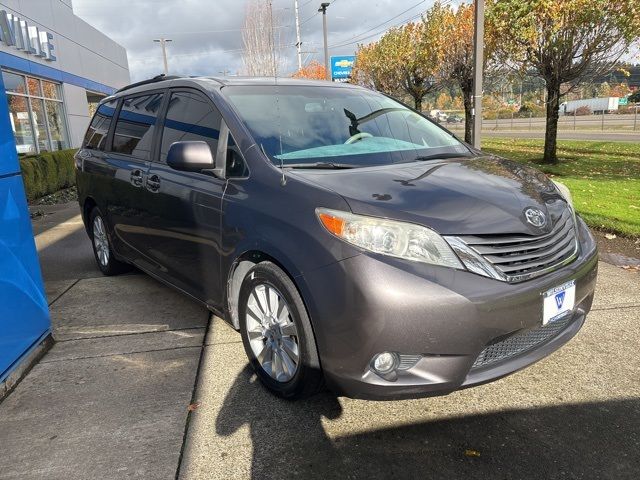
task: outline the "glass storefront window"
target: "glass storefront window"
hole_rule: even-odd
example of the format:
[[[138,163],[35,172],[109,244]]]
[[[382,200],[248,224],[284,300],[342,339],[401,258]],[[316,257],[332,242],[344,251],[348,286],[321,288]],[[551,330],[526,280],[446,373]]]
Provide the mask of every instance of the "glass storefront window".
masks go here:
[[[9,104],[10,120],[15,138],[17,151],[20,154],[38,153],[37,151],[30,119],[28,101],[27,97],[12,95],[8,95]]]
[[[60,85],[50,82],[42,80],[43,97],[51,99],[60,100],[61,96],[59,91]]]
[[[2,77],[10,107],[11,121],[16,142],[18,153],[23,154],[37,153],[43,151],[59,150],[69,148],[69,142],[61,91],[61,85],[48,81],[7,71],[2,71]]]
[[[45,100],[47,115],[49,122],[49,127],[52,146],[52,150],[61,150],[69,148],[68,138],[62,105],[62,103],[49,100]]]
[[[51,151],[51,147],[49,141],[49,136],[47,130],[47,122],[44,107],[44,101],[41,99],[33,98],[30,99],[32,107],[32,117],[35,130],[38,147],[40,151]]]
[[[38,96],[38,97],[42,96],[42,93],[40,89],[40,82],[39,80],[35,78],[28,77],[26,78],[28,89],[29,95],[32,96]]]
[[[23,76],[4,71],[2,72],[3,82],[7,93],[27,94],[26,93],[25,79]]]

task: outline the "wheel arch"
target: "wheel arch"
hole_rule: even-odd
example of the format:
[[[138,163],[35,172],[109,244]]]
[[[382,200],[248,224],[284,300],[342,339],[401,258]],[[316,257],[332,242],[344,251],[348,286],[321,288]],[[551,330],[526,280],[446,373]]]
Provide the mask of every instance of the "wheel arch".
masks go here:
[[[239,329],[238,306],[239,295],[241,286],[244,279],[249,270],[255,265],[267,261],[271,262],[278,266],[290,279],[300,294],[309,314],[309,312],[302,290],[297,280],[300,276],[292,274],[285,264],[272,255],[258,249],[254,249],[246,251],[237,257],[231,265],[228,273],[225,293],[226,297],[225,307],[229,321],[233,327],[237,330]]]
[[[93,197],[89,196],[85,198],[85,199],[82,205],[82,217],[86,232],[91,238],[92,234],[91,229],[89,224],[90,220],[91,211],[97,206],[97,203]]]

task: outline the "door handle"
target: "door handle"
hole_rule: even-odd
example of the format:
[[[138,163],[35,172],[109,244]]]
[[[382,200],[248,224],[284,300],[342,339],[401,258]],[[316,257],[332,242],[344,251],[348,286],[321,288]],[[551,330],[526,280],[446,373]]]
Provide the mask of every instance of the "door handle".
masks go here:
[[[146,181],[146,186],[149,191],[154,192],[158,192],[160,188],[160,180],[159,176],[154,174],[154,175],[149,176]]]
[[[136,169],[131,172],[130,179],[132,185],[136,187],[141,187],[143,184],[143,175],[141,170],[137,169]]]

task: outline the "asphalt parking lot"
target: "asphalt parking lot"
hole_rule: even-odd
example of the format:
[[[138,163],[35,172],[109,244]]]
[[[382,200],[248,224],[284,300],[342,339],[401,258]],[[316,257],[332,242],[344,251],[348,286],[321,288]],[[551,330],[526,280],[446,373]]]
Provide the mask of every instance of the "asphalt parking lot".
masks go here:
[[[206,311],[141,273],[108,279],[100,276],[73,206],[68,206],[43,219],[36,232],[52,313],[56,345],[0,405],[0,478],[140,478],[223,479],[356,478],[573,479],[637,479],[640,471],[640,362],[638,332],[640,321],[640,275],[601,262],[595,305],[584,328],[568,345],[538,364],[497,382],[442,397],[396,402],[374,402],[337,398],[328,392],[295,404],[268,395],[249,370],[239,335],[220,320],[207,321]]]

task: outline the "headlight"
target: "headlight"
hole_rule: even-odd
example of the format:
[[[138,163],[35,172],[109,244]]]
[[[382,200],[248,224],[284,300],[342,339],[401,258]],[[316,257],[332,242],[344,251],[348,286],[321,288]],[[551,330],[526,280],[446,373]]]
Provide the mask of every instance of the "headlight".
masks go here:
[[[574,207],[573,204],[572,196],[567,186],[561,183],[554,180],[553,181],[553,182],[560,193],[567,202],[573,211]]]
[[[331,234],[353,245],[375,253],[397,257],[409,260],[460,269],[465,269],[461,263],[444,239],[433,230],[414,224],[354,214],[346,212],[321,208],[317,208],[316,213],[322,224]]]

